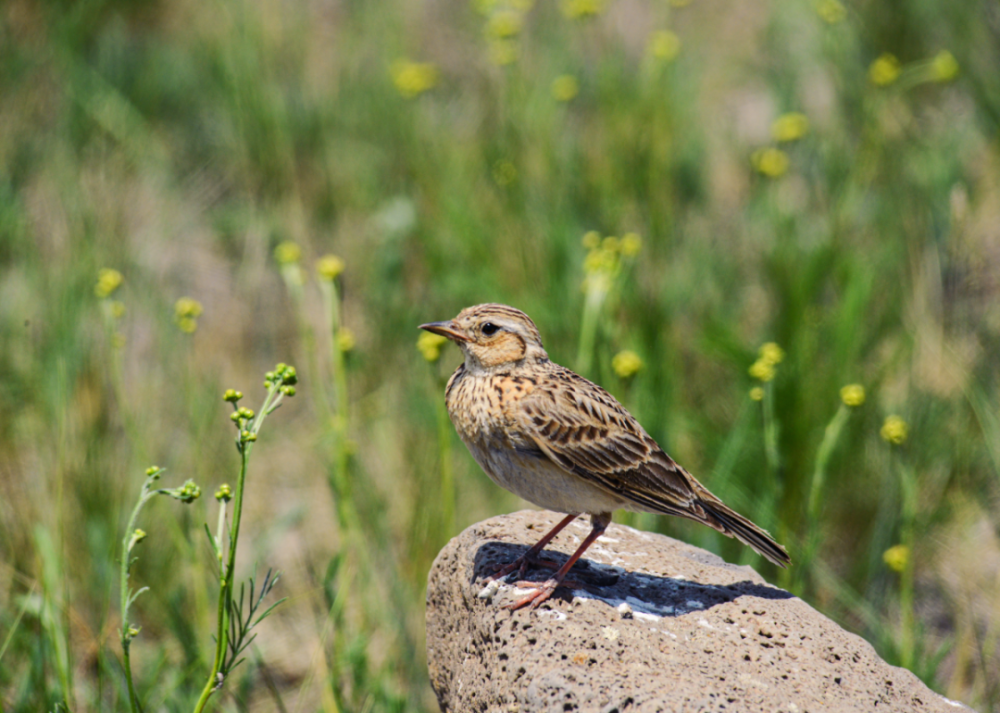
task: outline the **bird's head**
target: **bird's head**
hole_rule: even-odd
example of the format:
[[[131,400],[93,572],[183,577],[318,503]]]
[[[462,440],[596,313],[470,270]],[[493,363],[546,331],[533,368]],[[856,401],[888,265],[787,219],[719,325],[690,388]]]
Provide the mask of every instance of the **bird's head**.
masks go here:
[[[548,356],[543,347],[537,327],[525,313],[505,305],[489,303],[465,308],[453,320],[423,324],[420,328],[446,337],[457,344],[465,355],[467,368],[474,370],[501,367],[525,360],[547,360]]]

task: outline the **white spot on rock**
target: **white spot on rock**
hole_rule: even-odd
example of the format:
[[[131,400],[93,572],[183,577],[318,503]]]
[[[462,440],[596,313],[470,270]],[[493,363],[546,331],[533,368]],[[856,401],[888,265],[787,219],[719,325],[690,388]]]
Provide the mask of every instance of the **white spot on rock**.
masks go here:
[[[489,601],[491,600],[500,588],[500,583],[496,580],[492,580],[478,592],[477,597],[484,600]]]

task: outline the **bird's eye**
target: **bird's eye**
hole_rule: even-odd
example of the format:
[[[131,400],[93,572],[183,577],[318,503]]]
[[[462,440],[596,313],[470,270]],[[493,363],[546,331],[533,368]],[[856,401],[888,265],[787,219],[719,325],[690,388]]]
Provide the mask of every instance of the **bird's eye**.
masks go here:
[[[481,328],[482,333],[486,336],[491,336],[495,334],[500,328],[496,325],[488,322],[483,324]]]

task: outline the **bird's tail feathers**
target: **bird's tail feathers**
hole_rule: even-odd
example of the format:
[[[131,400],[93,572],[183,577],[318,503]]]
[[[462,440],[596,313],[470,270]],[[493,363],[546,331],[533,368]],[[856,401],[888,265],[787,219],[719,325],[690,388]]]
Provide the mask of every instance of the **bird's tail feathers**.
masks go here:
[[[746,518],[732,510],[709,493],[707,498],[700,498],[700,504],[708,516],[707,523],[721,532],[742,542],[773,563],[783,568],[790,564],[791,559],[786,550],[772,538],[770,534]]]

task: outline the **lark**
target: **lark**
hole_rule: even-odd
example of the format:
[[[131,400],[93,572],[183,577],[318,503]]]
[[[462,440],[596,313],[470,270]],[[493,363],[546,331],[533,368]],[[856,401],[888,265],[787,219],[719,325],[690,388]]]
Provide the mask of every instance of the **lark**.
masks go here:
[[[552,577],[541,583],[518,582],[532,591],[509,608],[536,607],[551,597],[580,557],[607,528],[616,509],[673,515],[700,522],[740,541],[782,568],[791,561],[786,551],[768,533],[724,504],[660,448],[630,413],[603,388],[550,360],[534,322],[523,312],[502,304],[484,304],[466,308],[450,321],[423,324],[420,328],[446,337],[460,346],[465,358],[446,385],[446,404],[453,425],[479,465],[496,484],[543,508],[567,514],[565,518],[520,557],[498,570],[493,579],[506,577],[516,570],[521,578],[529,564],[553,565],[537,556],[560,531],[581,514],[589,515],[592,529],[574,553]]]

